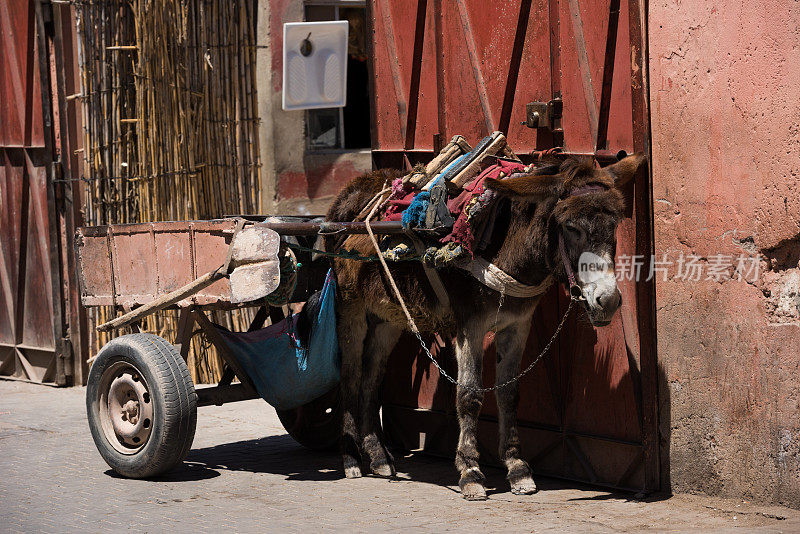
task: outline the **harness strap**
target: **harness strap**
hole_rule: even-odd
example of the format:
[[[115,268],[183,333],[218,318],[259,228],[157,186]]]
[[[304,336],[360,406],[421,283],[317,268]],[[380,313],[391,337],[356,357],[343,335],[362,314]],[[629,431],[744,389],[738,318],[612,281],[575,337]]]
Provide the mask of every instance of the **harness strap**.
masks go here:
[[[532,286],[521,283],[495,265],[480,257],[476,257],[472,262],[462,268],[468,272],[479,281],[488,287],[509,296],[524,298],[528,298],[541,295],[548,289],[553,280],[552,275],[548,275],[541,283]]]
[[[429,266],[423,261],[419,262],[422,266],[430,284],[440,303],[447,310],[451,309],[450,299],[437,270]],[[422,256],[425,251],[424,245],[420,238],[412,231],[407,231],[406,234],[411,240],[416,250],[418,255]]]
[[[570,286],[571,287],[576,285],[576,279],[573,272],[568,255],[566,251],[563,236],[559,231],[558,239],[559,239],[558,245],[561,258]]]

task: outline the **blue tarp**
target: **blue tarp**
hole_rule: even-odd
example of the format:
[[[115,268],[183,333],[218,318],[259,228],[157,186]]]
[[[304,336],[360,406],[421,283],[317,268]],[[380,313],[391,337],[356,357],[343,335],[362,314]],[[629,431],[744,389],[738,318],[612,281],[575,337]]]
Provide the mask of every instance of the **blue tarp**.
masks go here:
[[[337,385],[340,379],[340,356],[336,331],[335,300],[336,284],[331,271],[329,270],[322,291],[320,310],[313,322],[310,340],[307,347],[301,347],[295,334],[298,314],[261,330],[239,333],[216,326],[233,353],[253,382],[260,396],[277,409],[285,410],[299,407],[323,395]]]

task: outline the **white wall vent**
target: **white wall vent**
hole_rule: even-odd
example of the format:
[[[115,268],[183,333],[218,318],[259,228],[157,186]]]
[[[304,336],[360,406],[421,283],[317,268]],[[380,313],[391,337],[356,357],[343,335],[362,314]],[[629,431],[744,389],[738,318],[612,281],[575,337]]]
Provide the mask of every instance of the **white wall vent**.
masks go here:
[[[285,23],[283,39],[283,82],[282,105],[284,110],[293,110],[342,107],[346,105],[348,21],[320,22]]]

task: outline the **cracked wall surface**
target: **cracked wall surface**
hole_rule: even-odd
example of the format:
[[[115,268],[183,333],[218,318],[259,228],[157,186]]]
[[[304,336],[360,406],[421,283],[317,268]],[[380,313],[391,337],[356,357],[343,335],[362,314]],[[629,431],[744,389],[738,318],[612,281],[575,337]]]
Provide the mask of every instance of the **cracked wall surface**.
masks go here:
[[[689,2],[653,0],[649,9],[649,37],[655,254],[693,254],[706,260],[717,254],[756,257],[759,271],[755,278],[687,281],[674,276],[656,282],[658,356],[665,378],[659,390],[663,482],[675,491],[704,492],[800,506],[800,178],[800,9],[797,1],[762,1]]]

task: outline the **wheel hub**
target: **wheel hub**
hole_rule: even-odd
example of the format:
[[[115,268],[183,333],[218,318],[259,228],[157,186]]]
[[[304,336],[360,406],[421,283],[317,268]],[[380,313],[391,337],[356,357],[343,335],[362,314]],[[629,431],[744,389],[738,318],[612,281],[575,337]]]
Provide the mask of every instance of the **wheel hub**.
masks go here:
[[[152,430],[153,404],[146,384],[137,370],[129,366],[120,366],[115,369],[108,386],[106,398],[106,409],[107,421],[110,423],[107,434],[113,434],[109,440],[121,452],[132,453],[138,450],[147,442]]]
[[[138,421],[139,409],[140,404],[136,401],[130,400],[122,407],[122,412],[121,416],[123,420],[127,420],[131,425],[136,425]]]

